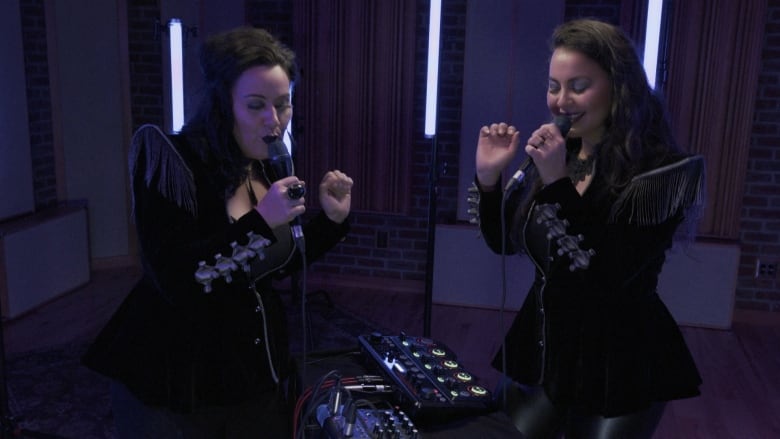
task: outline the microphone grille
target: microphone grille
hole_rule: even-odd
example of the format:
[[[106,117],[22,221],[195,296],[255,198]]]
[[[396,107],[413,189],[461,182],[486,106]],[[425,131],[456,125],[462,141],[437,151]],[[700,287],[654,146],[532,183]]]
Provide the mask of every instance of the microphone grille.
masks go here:
[[[268,154],[269,158],[273,158],[283,156],[290,156],[286,146],[280,139],[277,138],[269,143],[268,144]]]
[[[562,137],[566,137],[572,125],[571,120],[569,117],[561,115],[555,117],[553,122],[559,130],[562,136]]]

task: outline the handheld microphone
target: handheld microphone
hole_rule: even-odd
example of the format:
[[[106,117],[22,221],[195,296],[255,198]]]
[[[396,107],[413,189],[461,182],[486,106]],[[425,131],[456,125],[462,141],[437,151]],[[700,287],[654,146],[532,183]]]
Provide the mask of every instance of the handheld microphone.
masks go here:
[[[277,179],[279,179],[294,175],[294,168],[292,159],[285,144],[277,136],[267,136],[263,138],[268,146],[268,153],[270,164],[276,175]],[[302,245],[303,234],[299,216],[295,217],[291,222],[291,229],[295,241]],[[288,196],[293,193],[299,193],[299,199],[303,194],[298,187],[296,192],[288,190]]]
[[[263,138],[268,146],[268,154],[270,162],[277,179],[279,179],[294,175],[294,170],[293,163],[286,146],[277,136],[267,136]]]
[[[527,157],[519,167],[512,177],[509,180],[504,190],[505,194],[513,191],[524,181],[526,173],[530,170],[533,165],[532,157]],[[561,115],[554,117],[553,122],[560,132],[562,137],[566,137],[571,127],[571,121],[569,117]]]

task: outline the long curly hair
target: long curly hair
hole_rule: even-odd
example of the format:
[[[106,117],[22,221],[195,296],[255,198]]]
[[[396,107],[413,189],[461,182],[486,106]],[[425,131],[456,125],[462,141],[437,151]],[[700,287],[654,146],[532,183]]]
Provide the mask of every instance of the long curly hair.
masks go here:
[[[559,25],[554,31],[549,43],[550,53],[563,48],[581,53],[598,63],[610,78],[612,101],[604,132],[598,151],[596,177],[605,182],[603,186],[592,188],[600,196],[616,196],[627,186],[636,175],[664,164],[683,153],[674,138],[667,117],[662,97],[650,87],[642,64],[631,40],[616,26],[593,19],[577,19]],[[533,183],[523,190],[522,201],[513,218],[516,234],[512,237],[517,243],[520,238],[519,231],[527,216],[535,194],[544,186],[536,170],[532,169],[528,176]],[[568,160],[576,157],[581,145],[581,138],[567,139]]]
[[[554,30],[550,43],[551,51],[562,48],[579,52],[598,63],[610,78],[612,90],[612,104],[598,158],[598,171],[612,191],[619,191],[637,174],[658,166],[680,151],[669,124],[662,98],[649,84],[645,72],[634,45],[620,28],[607,23],[591,19],[579,19],[562,24]]]
[[[241,27],[213,35],[206,40],[200,51],[200,65],[204,81],[201,99],[195,113],[182,129],[182,133],[194,146],[203,161],[217,166],[216,182],[224,187],[226,198],[235,193],[236,188],[247,176],[250,159],[244,156],[233,135],[235,120],[232,108],[232,90],[240,75],[249,68],[260,66],[279,66],[286,72],[291,84],[291,91],[297,77],[297,66],[294,52],[265,30],[251,27]]]

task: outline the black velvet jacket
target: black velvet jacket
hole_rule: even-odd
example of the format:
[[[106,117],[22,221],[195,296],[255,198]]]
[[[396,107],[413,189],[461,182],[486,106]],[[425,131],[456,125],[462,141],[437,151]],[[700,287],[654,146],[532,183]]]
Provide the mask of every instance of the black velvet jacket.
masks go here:
[[[285,314],[280,297],[271,288],[272,278],[282,276],[301,267],[302,259],[289,238],[289,226],[272,230],[255,209],[233,222],[228,216],[222,188],[212,182],[214,165],[202,162],[184,139],[177,136],[166,137],[157,127],[144,126],[135,134],[130,159],[135,222],[141,247],[143,276],[126,298],[83,358],[84,363],[95,371],[122,382],[145,403],[184,412],[203,406],[226,405],[251,401],[264,392],[274,391],[291,370]],[[346,236],[348,223],[336,224],[321,214],[304,226],[307,262],[311,262]],[[249,233],[254,234],[251,247]]]
[[[701,379],[677,325],[656,292],[658,277],[678,227],[702,203],[703,161],[700,157],[691,157],[637,176],[621,195],[611,195],[603,190],[605,183],[596,176],[582,197],[568,178],[552,183],[536,193],[527,217],[516,223],[522,227],[516,241],[501,235],[501,191],[479,192],[478,220],[487,244],[497,253],[501,252],[502,237],[509,254],[521,250],[518,240],[536,266],[534,282],[506,337],[506,371],[509,376],[524,384],[541,384],[552,401],[562,407],[574,407],[583,412],[608,416],[624,414],[646,407],[654,401],[664,401],[698,395]],[[507,199],[506,224],[512,224],[520,205],[518,191]],[[501,371],[504,362],[500,351],[492,364]]]

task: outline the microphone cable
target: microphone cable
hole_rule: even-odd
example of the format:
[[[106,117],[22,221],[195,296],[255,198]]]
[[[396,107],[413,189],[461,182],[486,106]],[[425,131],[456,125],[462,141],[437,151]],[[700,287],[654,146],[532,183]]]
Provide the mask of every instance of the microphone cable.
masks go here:
[[[502,339],[501,346],[501,355],[502,359],[501,370],[502,375],[501,378],[502,406],[506,409],[507,397],[507,382],[506,335],[504,327],[504,316],[506,305],[507,289],[506,260],[507,240],[509,239],[506,221],[506,204],[510,195],[516,190],[525,188],[527,174],[534,169],[534,164],[529,156],[523,163],[507,184],[502,195],[500,208],[501,256],[501,288],[502,292],[501,301],[499,312],[499,322]],[[571,119],[564,115],[557,115],[552,121],[558,129],[565,142],[572,123]]]
[[[302,267],[300,271],[301,275],[300,284],[298,287],[300,288],[301,299],[302,338],[302,381],[305,381],[307,374],[307,351],[308,331],[310,327],[307,323],[309,319],[306,309],[307,291],[307,261],[305,249],[305,245],[298,246],[298,248],[301,255]],[[301,242],[303,239],[301,236]]]
[[[507,241],[509,240],[506,216],[506,205],[509,198],[516,190],[524,191],[526,182],[525,179],[528,173],[534,169],[533,161],[528,157],[506,185],[503,191],[501,199],[500,210],[501,264],[501,301],[499,311],[499,317],[500,333],[502,338],[501,347],[501,356],[502,360],[501,369],[501,389],[502,405],[505,410],[507,399],[507,378],[506,339],[506,333],[504,316],[506,312],[506,305],[508,292],[507,275]]]
[[[511,192],[503,192],[500,209],[501,247],[501,299],[499,311],[499,321],[501,341],[501,356],[502,360],[501,369],[501,388],[502,408],[506,411],[507,399],[507,391],[506,387],[507,371],[506,346],[506,337],[504,317],[506,305],[507,293],[506,259],[507,241],[508,237],[507,232],[506,215],[505,217],[507,197]]]
[[[298,250],[301,256],[301,267],[300,271],[301,275],[300,282],[298,286],[300,290],[302,330],[302,380],[305,380],[307,375],[308,351],[308,332],[311,328],[306,306],[307,298],[307,286],[308,282],[307,278],[308,274],[306,253],[305,236],[302,231],[300,216],[294,219],[291,227],[294,243]],[[290,131],[286,131],[292,150],[296,150],[296,143]],[[294,176],[294,162],[290,154],[290,174]],[[300,196],[306,195],[304,191]]]
[[[501,299],[499,311],[499,320],[501,339],[501,387],[502,407],[506,410],[507,398],[507,380],[506,333],[504,315],[506,311],[506,305],[508,292],[507,273],[507,242],[509,238],[506,216],[506,207],[507,201],[511,194],[516,190],[525,188],[525,179],[526,173],[533,169],[533,162],[529,161],[524,167],[524,171],[521,175],[520,178],[510,182],[504,190],[501,201],[500,208],[501,262]]]
[[[301,379],[305,380],[307,375],[308,349],[308,333],[310,329],[309,320],[306,307],[308,275],[305,239],[299,214],[290,223],[290,231],[294,245],[297,249],[301,258],[300,279],[297,285],[293,285],[295,278],[291,273],[291,296],[297,287],[300,291],[302,332],[301,336],[302,342],[302,362]],[[295,165],[291,154],[282,140],[274,136],[267,136],[263,138],[268,146],[269,157],[276,179],[295,175]],[[303,197],[306,193],[305,187],[301,186],[294,187],[292,186],[287,189],[287,194],[291,199]],[[297,149],[295,141],[290,131],[286,130],[282,135],[287,134],[292,150]],[[279,160],[284,160],[280,165]]]

